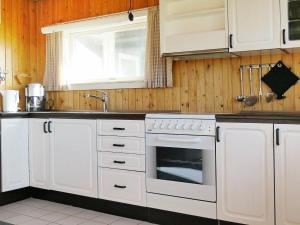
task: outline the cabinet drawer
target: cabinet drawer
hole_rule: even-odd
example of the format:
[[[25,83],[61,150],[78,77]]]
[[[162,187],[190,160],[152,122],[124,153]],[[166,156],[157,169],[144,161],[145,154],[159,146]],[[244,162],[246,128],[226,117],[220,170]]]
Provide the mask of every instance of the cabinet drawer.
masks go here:
[[[98,168],[99,184],[99,198],[114,201],[143,206],[147,205],[146,204],[146,199],[145,178],[145,173],[141,172],[135,172],[119,170],[114,169]]]
[[[126,137],[106,136],[97,136],[98,140],[97,142],[99,151],[106,151],[113,152],[126,153],[145,154],[145,142],[144,138]]]
[[[120,153],[100,152],[102,153],[98,153],[98,166],[110,168],[138,171],[145,171],[145,157],[144,155],[124,154]]]
[[[108,135],[125,136],[140,137],[144,137],[145,135],[145,128],[144,121],[121,120],[98,120],[98,135]]]

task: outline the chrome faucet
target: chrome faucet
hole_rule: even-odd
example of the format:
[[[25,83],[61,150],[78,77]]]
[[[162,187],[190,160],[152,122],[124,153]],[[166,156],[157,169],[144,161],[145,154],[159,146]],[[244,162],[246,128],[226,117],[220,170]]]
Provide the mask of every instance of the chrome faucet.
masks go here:
[[[109,105],[109,98],[108,93],[103,91],[99,91],[101,94],[101,96],[94,95],[90,94],[86,94],[85,97],[90,98],[94,98],[98,100],[101,100],[103,103],[103,110],[104,112],[108,112],[109,108],[108,103]]]

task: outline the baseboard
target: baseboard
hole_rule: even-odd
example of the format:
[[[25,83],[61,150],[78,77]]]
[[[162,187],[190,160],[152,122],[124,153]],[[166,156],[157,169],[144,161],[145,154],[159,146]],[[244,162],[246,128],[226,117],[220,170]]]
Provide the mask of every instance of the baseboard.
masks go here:
[[[24,188],[16,190],[5,192],[1,192],[0,195],[0,206],[8,204],[19,201],[23,200],[32,196],[31,189],[31,188],[27,187],[29,188]]]

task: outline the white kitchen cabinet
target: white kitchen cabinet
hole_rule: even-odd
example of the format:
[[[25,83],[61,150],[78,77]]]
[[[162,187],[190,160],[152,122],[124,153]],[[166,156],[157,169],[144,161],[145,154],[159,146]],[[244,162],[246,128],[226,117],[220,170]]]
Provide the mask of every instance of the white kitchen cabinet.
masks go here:
[[[1,119],[1,172],[2,192],[10,191],[29,186],[29,176],[28,153],[28,119],[21,118],[19,119]]]
[[[49,173],[50,141],[50,135],[47,130],[48,128],[48,124],[49,120],[43,119],[37,119],[31,118],[33,119],[29,119],[29,154],[30,176],[30,186],[45,189],[49,189]]]
[[[279,0],[228,0],[228,9],[229,31],[229,44],[230,52],[248,51],[252,50],[273,49],[280,48],[280,11]]]
[[[275,179],[276,215],[276,220],[277,225],[300,225],[300,176],[299,172],[300,152],[299,148],[300,144],[300,125],[287,125],[283,124],[281,125],[275,125],[274,130],[275,144],[274,142],[275,150]]]
[[[299,30],[300,24],[300,1],[298,0],[280,0],[281,14],[281,26],[282,30],[281,47],[284,48],[291,48],[300,47],[300,28]]]
[[[223,49],[228,48],[227,13],[227,0],[203,0],[199,1],[191,0],[164,0],[160,2],[160,34],[161,54],[169,54],[196,51],[201,51]]]
[[[216,147],[217,169],[217,219],[245,224],[258,225],[274,225],[274,196],[273,151],[273,124],[239,123],[217,123],[218,139]]]
[[[96,140],[96,120],[70,119],[54,119],[51,120],[50,151],[50,188],[53,190],[76,194],[79,195],[93,197],[97,197],[97,163]]]

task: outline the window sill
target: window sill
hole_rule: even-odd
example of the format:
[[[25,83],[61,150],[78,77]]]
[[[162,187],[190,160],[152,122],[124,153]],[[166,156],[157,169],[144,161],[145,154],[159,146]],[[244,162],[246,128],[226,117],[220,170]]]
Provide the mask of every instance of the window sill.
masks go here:
[[[119,89],[138,88],[145,88],[147,87],[147,83],[144,81],[134,81],[130,82],[115,82],[99,83],[95,83],[77,84],[72,84],[68,86],[68,90],[89,90],[108,89]]]

